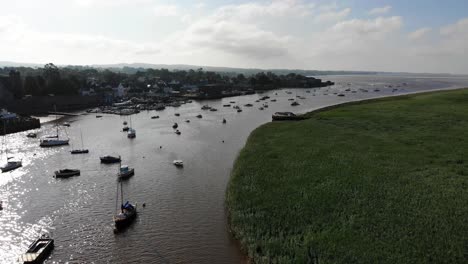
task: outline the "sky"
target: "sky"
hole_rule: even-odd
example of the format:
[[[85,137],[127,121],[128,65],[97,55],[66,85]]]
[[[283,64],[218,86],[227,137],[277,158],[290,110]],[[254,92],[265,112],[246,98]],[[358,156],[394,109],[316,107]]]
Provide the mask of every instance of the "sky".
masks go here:
[[[279,68],[321,70],[355,70],[468,74],[468,0],[360,0],[338,1],[312,0],[261,0],[253,1],[229,0],[223,1],[213,0],[28,0],[0,0],[0,61],[78,65],[126,63],[183,64],[251,68]]]

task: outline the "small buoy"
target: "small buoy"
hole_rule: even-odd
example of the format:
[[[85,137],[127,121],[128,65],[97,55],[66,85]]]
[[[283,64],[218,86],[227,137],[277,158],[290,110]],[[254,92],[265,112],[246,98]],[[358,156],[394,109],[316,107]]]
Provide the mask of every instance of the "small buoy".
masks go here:
[[[162,146],[160,146],[160,149],[162,149]]]
[[[145,158],[145,156],[142,157]]]
[[[222,143],[224,143],[224,140],[222,140]]]
[[[144,203],[141,205],[144,207],[147,205]]]

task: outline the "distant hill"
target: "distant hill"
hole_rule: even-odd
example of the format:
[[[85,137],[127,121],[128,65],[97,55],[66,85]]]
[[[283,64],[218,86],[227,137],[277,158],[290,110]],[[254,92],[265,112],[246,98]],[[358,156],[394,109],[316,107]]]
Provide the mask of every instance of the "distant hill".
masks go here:
[[[99,68],[116,69],[120,69],[120,71],[124,71],[134,69],[146,69],[150,68],[155,69],[159,69],[164,68],[170,70],[189,70],[191,69],[196,70],[200,68],[206,71],[210,71],[228,73],[233,73],[249,75],[254,74],[261,72],[267,72],[269,71],[276,74],[284,74],[293,73],[305,75],[332,75],[355,74],[376,74],[379,72],[363,71],[322,71],[314,70],[292,69],[271,69],[249,68],[218,67],[210,66],[191,65],[181,64],[159,64],[137,63],[121,63],[117,64],[89,65],[92,67]]]
[[[320,71],[314,70],[292,69],[271,69],[249,68],[216,67],[212,66],[187,65],[185,64],[160,64],[138,63],[120,63],[116,64],[104,64],[82,65],[56,65],[62,67],[75,66],[104,69],[109,69],[115,71],[129,73],[134,73],[139,70],[144,69],[159,69],[164,68],[172,71],[175,70],[189,70],[191,69],[196,70],[201,68],[205,71],[210,71],[231,74],[240,74],[249,75],[269,71],[278,74],[285,74],[292,73],[315,76],[318,75],[331,75],[354,74],[375,74],[379,72],[361,71]],[[35,68],[44,66],[44,64],[34,63],[24,63],[18,62],[0,61],[0,67],[30,67]]]
[[[186,64],[161,64],[139,63],[119,63],[115,64],[104,64],[82,65],[64,65],[56,64],[60,67],[79,67],[88,68],[107,69],[118,72],[133,74],[139,70],[150,69],[159,69],[164,68],[172,71],[177,70],[189,70],[191,69],[196,70],[201,68],[205,71],[211,71],[225,74],[226,75],[231,75],[239,74],[250,75],[262,72],[271,72],[278,75],[293,73],[309,76],[328,75],[361,75],[384,74],[391,74],[406,75],[411,74],[437,76],[456,76],[445,73],[419,73],[397,72],[360,71],[327,71],[315,70],[293,69],[272,69],[250,68],[217,67],[213,66],[188,65]],[[30,67],[34,68],[43,67],[45,64],[33,63],[24,63],[18,62],[0,61],[0,67]]]

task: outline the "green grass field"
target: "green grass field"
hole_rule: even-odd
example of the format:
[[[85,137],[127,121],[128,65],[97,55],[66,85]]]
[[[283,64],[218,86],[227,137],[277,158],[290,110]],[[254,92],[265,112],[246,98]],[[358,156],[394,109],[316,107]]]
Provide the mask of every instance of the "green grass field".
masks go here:
[[[226,201],[229,212],[231,230],[253,262],[258,263],[335,263],[468,263],[468,89],[397,97],[347,105],[321,112],[307,114],[311,119],[295,122],[275,122],[264,125],[252,132],[245,147],[236,161],[228,188]]]

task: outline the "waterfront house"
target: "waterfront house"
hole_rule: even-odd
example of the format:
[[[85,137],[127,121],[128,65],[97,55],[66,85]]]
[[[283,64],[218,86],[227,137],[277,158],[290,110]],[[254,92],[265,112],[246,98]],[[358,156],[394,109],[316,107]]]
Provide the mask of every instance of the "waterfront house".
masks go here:
[[[14,113],[11,113],[4,109],[1,109],[0,112],[0,118],[1,120],[5,120],[16,119],[17,117],[18,116]]]
[[[120,83],[118,87],[112,89],[114,93],[114,96],[122,98],[126,96],[128,91],[128,88],[125,87]]]

